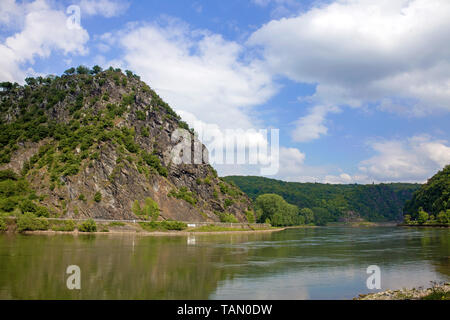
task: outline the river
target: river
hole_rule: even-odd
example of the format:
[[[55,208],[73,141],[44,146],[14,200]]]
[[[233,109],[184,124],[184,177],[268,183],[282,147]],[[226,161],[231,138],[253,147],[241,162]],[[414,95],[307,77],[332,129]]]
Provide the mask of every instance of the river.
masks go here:
[[[292,229],[271,233],[175,236],[103,235],[38,235],[0,234],[0,299],[351,299],[359,294],[406,287],[429,286],[431,281],[450,281],[450,229],[382,227],[362,228],[340,227],[321,227],[315,228]],[[69,290],[66,285],[67,277],[66,270],[69,265],[79,265],[81,290]],[[367,274],[366,270],[369,265],[376,265],[380,268],[381,289],[368,289],[366,285]]]

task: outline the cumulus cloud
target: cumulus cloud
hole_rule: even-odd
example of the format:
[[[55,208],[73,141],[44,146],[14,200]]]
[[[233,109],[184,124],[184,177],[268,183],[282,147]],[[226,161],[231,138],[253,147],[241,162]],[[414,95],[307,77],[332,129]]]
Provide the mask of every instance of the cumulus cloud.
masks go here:
[[[15,0],[3,0],[1,5],[0,8],[0,26],[4,27],[5,28],[9,27],[13,24],[15,24],[17,19],[20,19],[20,17],[23,12],[22,6],[18,5]]]
[[[188,111],[204,122],[218,124],[223,128],[250,128],[257,127],[255,116],[249,116],[252,107],[264,103],[275,93],[276,89],[269,74],[264,71],[259,60],[247,58],[244,54],[244,48],[236,42],[225,40],[221,35],[202,30],[196,30],[178,21],[169,19],[165,24],[149,24],[134,26],[117,34],[116,41],[124,50],[120,64],[133,70],[138,70],[141,77],[161,95],[174,109]]]
[[[292,137],[294,141],[299,142],[305,142],[309,141],[314,140],[327,133],[328,129],[325,125],[326,115],[331,112],[339,112],[338,108],[331,106],[327,106],[319,105],[312,108],[306,116],[302,117],[296,121],[296,128],[292,133]]]
[[[65,54],[83,54],[87,53],[87,49],[85,45],[89,38],[87,31],[82,28],[67,28],[67,17],[64,12],[52,9],[45,0],[37,0],[30,3],[15,4],[15,8],[23,13],[23,24],[20,31],[6,38],[4,42],[0,44],[0,51],[2,58],[0,61],[0,79],[3,81],[13,81],[22,82],[26,75],[34,72],[29,69],[24,69],[24,64],[29,63],[33,64],[36,57],[47,58],[54,51],[59,51]]]
[[[337,0],[332,3],[315,7],[295,17],[272,20],[251,35],[247,43],[260,47],[269,69],[275,74],[281,74],[297,82],[317,84],[317,90],[311,100],[319,105],[346,106],[358,107],[383,101],[383,110],[393,106],[411,115],[422,115],[437,111],[450,111],[450,33],[443,31],[450,29],[450,2],[446,0],[391,0],[387,1],[355,0]],[[322,124],[314,126],[311,138],[327,133]],[[314,108],[311,117],[317,122],[318,114]],[[304,121],[300,119],[298,126],[302,127]],[[398,108],[399,103],[405,107]]]
[[[437,171],[441,169],[446,165],[450,164],[450,148],[445,140],[434,140],[427,136],[415,136],[405,140],[393,140],[372,142],[371,147],[378,154],[370,158],[361,162],[359,168],[360,172],[371,177],[377,181],[404,181],[423,182],[430,177]]]
[[[124,13],[128,9],[129,5],[128,1],[106,0],[82,0],[78,3],[81,9],[82,14],[91,15],[100,15],[108,18],[120,15]]]

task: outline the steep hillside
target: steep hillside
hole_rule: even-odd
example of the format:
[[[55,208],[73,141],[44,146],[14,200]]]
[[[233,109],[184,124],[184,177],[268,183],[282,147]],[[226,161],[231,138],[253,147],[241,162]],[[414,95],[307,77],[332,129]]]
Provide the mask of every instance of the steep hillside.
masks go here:
[[[0,102],[0,170],[9,170],[0,175],[0,211],[12,212],[23,211],[36,211],[36,206],[44,208],[53,216],[117,219],[153,218],[166,219],[193,221],[246,220],[245,214],[252,204],[247,196],[238,189],[219,179],[215,170],[202,160],[201,164],[176,164],[172,161],[171,152],[179,140],[171,141],[171,134],[178,128],[188,129],[192,142],[196,139],[185,122],[147,85],[131,72],[122,73],[120,69],[109,69],[103,72],[98,66],[91,69],[79,67],[68,69],[62,77],[28,78],[24,86],[8,83],[1,83]]]
[[[450,165],[448,165],[428,180],[426,184],[422,185],[420,189],[415,192],[411,200],[406,202],[404,209],[404,213],[410,215],[413,219],[417,219],[420,206],[426,212],[436,217],[441,212],[445,212],[450,209]]]
[[[411,199],[413,192],[419,188],[420,184],[388,184],[366,185],[337,185],[314,183],[301,183],[287,182],[260,177],[246,176],[230,176],[223,179],[236,185],[253,199],[262,194],[273,193],[280,195],[288,202],[301,208],[308,208],[313,209],[317,223],[322,224],[335,221],[348,221],[357,220],[362,218],[371,221],[389,221],[402,219],[402,209],[406,201]]]

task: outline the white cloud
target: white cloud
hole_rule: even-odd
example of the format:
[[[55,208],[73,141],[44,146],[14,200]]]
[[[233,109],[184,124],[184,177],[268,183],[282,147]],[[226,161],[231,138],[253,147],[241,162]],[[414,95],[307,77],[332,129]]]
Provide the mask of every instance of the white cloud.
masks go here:
[[[142,78],[152,87],[173,107],[178,110],[188,111],[204,122],[218,124],[223,128],[249,128],[258,127],[254,115],[249,116],[252,107],[263,103],[269,99],[276,91],[271,78],[262,68],[259,60],[247,58],[243,53],[243,47],[235,42],[226,40],[220,35],[202,30],[193,30],[178,21],[171,20],[164,26],[153,24],[134,26],[127,30],[119,32],[116,39],[124,51],[122,65],[133,70],[138,70]]]
[[[317,91],[311,100],[319,105],[349,106],[356,107],[383,101],[383,111],[392,106],[411,115],[421,115],[437,111],[450,111],[450,33],[445,31],[450,29],[450,2],[446,0],[381,0],[376,2],[369,0],[338,0],[330,4],[318,6],[295,17],[272,20],[251,35],[248,44],[260,47],[269,69],[275,74],[281,74],[297,82],[317,84]],[[314,138],[326,133],[326,128],[316,123],[310,136]],[[311,119],[319,115],[313,111]],[[298,123],[303,126],[303,120]],[[399,108],[399,104],[405,107]]]
[[[81,9],[82,16],[83,14],[90,15],[101,15],[108,18],[117,16],[122,14],[128,9],[129,5],[128,1],[106,0],[82,0],[78,2]]]
[[[0,79],[3,81],[13,81],[22,82],[26,74],[33,73],[32,69],[24,69],[24,64],[29,63],[33,64],[36,57],[47,58],[54,51],[60,51],[65,54],[83,54],[87,53],[87,49],[85,45],[89,38],[87,31],[81,28],[77,29],[69,29],[66,24],[67,18],[64,12],[52,9],[45,0],[37,0],[33,2],[21,4],[20,10],[24,12],[23,26],[20,31],[6,38],[4,42],[0,44],[0,50],[2,58],[0,61]]]
[[[444,140],[434,140],[427,136],[415,136],[405,140],[393,140],[373,142],[370,145],[378,154],[360,163],[359,169],[361,173],[369,176],[376,181],[400,181],[423,182],[446,165],[450,163],[450,148]]]
[[[306,116],[302,117],[296,121],[296,128],[292,133],[292,137],[294,141],[299,142],[305,142],[313,140],[318,138],[322,135],[326,134],[328,130],[324,123],[326,119],[327,114],[331,112],[339,112],[339,109],[335,107],[329,106],[318,105],[313,108]]]
[[[16,23],[16,20],[19,19],[23,11],[22,7],[15,2],[15,0],[2,0],[2,4],[0,7],[0,26],[3,26],[8,27]]]

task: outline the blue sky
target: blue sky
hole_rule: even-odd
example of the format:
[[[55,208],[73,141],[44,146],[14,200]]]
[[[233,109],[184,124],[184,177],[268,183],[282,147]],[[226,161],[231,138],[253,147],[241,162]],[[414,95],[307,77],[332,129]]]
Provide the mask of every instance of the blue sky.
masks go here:
[[[337,183],[408,182],[422,182],[450,162],[450,33],[450,3],[446,0],[397,0],[372,2],[368,0],[302,1],[288,0],[210,1],[149,1],[85,0],[63,1],[42,0],[26,1],[2,0],[0,11],[0,80],[22,82],[27,75],[60,74],[69,67],[82,64],[120,67],[137,73],[195,128],[208,125],[218,130],[276,128],[280,130],[280,169],[272,177],[286,180]],[[218,166],[220,174],[258,174],[257,167],[246,165]],[[72,14],[66,11],[71,4],[80,7],[80,28],[67,28],[67,19]]]

